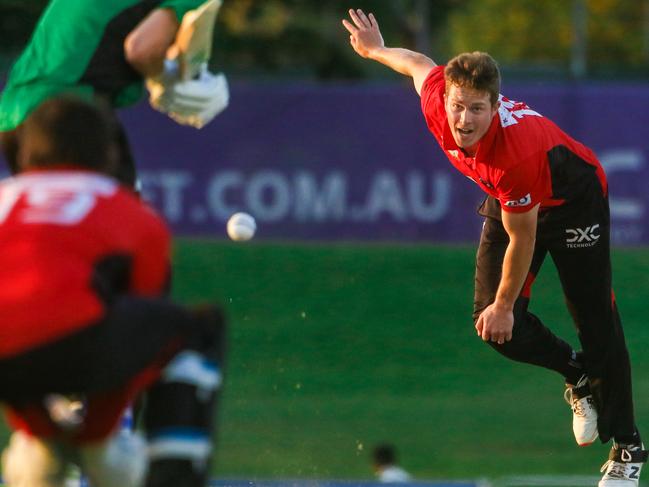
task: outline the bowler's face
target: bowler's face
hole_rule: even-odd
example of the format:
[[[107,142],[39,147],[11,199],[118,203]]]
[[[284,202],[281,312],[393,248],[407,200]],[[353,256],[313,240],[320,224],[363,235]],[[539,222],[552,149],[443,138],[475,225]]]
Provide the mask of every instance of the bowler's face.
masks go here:
[[[445,96],[445,108],[450,129],[457,146],[463,149],[471,156],[475,155],[479,141],[485,135],[498,108],[498,103],[492,106],[489,93],[485,91],[480,91],[451,84]]]

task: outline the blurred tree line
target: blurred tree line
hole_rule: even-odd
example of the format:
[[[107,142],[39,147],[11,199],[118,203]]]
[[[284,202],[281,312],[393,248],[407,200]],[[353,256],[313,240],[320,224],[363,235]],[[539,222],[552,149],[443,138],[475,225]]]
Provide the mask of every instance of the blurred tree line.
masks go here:
[[[487,50],[500,62],[505,72],[517,77],[538,76],[553,78],[585,77],[595,78],[646,79],[649,75],[649,0],[357,0],[351,3],[347,0],[224,0],[215,36],[214,63],[232,75],[272,78],[297,78],[322,80],[397,77],[387,69],[357,57],[348,44],[348,35],[340,23],[350,7],[361,8],[376,14],[387,45],[405,47],[423,51],[441,64],[458,52],[470,50]],[[2,42],[0,46],[4,68],[26,42],[47,0],[0,0],[0,27]]]

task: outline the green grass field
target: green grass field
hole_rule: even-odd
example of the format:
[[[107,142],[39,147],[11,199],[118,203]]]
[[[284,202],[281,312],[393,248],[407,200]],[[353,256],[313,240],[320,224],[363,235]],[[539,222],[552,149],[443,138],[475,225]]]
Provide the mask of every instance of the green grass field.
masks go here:
[[[608,452],[608,447],[598,444],[582,450],[575,445],[571,430],[571,412],[563,400],[562,378],[548,371],[508,361],[493,351],[476,336],[471,322],[473,247],[394,245],[237,244],[183,239],[176,245],[174,295],[185,302],[219,301],[225,305],[231,318],[231,352],[221,420],[221,432],[215,474],[221,477],[270,478],[371,478],[369,451],[377,441],[392,441],[397,445],[403,465],[418,478],[451,478],[496,477],[513,474],[596,475]],[[649,397],[649,331],[644,314],[649,296],[649,253],[645,250],[618,250],[614,252],[615,286],[633,361],[638,422],[649,433],[647,401]],[[552,262],[548,260],[533,291],[533,310],[563,337],[574,343],[576,338],[563,303]]]
[[[229,374],[224,399],[220,448],[215,472],[220,476],[271,477],[370,478],[369,451],[377,441],[393,441],[398,447],[403,465],[419,478],[495,477],[513,474],[571,474],[596,475],[609,447],[598,444],[581,450],[573,442],[570,410],[563,400],[562,378],[548,371],[507,361],[481,342],[471,325],[473,247],[374,245],[233,244],[204,241],[180,241],[176,248],[175,296],[188,303],[214,299],[225,304],[232,320]],[[644,315],[649,295],[649,252],[641,248],[614,252],[614,281],[634,366],[637,415],[640,427],[649,428],[648,400],[649,332]],[[534,288],[532,309],[559,334],[573,343],[577,340],[565,308],[552,263],[548,260]]]

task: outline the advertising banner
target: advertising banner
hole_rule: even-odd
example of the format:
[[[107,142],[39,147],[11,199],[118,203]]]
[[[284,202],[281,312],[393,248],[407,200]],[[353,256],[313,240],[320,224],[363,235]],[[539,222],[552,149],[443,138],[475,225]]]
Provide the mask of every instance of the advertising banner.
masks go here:
[[[452,168],[425,126],[417,95],[410,84],[260,84],[232,83],[231,106],[204,129],[183,127],[151,109],[146,102],[120,112],[140,171],[144,197],[163,214],[176,234],[225,238],[225,222],[234,212],[245,211],[256,217],[259,239],[286,240],[369,240],[437,242],[472,242],[478,238],[482,221],[475,211],[483,196],[479,188]],[[645,188],[649,173],[649,87],[634,85],[504,85],[503,92],[508,98],[525,102],[597,152],[609,176],[614,243],[629,245],[649,243],[649,192]]]

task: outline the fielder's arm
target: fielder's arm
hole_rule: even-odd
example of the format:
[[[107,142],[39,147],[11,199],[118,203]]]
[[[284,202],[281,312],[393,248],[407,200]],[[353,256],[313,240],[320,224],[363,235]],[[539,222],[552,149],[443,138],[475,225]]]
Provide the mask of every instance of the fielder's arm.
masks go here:
[[[513,310],[514,304],[520,293],[529,271],[534,251],[539,205],[524,213],[517,213],[501,212],[503,225],[510,238],[504,257],[501,280],[496,295],[495,301],[483,311],[476,324],[477,333],[486,341],[493,341],[501,344],[511,339],[513,326]]]
[[[378,23],[371,12],[368,16],[360,9],[355,10],[351,9],[349,13],[352,23],[345,19],[341,22],[350,34],[350,43],[357,54],[364,58],[375,60],[401,74],[412,77],[416,92],[420,94],[422,84],[432,68],[436,66],[435,62],[423,54],[403,48],[391,48],[385,47]]]

